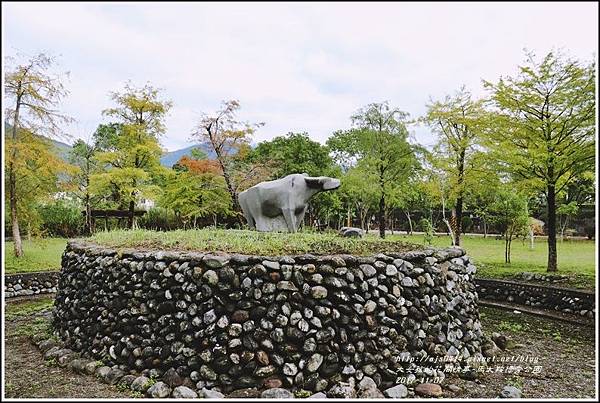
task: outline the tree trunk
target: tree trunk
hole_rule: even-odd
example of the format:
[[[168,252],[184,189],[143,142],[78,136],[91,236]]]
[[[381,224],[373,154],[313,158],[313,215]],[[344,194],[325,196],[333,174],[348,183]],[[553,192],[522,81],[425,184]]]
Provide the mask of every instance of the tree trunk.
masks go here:
[[[564,233],[568,225],[568,217],[567,215],[564,219],[564,221],[563,223],[561,219],[560,222],[562,222],[560,225],[560,232],[561,230],[560,238],[561,244],[564,240]]]
[[[351,211],[350,204],[348,204],[347,213],[347,219],[346,226],[348,227],[352,227],[351,215]]]
[[[547,194],[548,232],[548,259],[547,272],[557,272],[556,226],[556,201],[555,184],[548,184],[547,189]]]
[[[407,216],[409,227],[408,235],[412,235],[413,229],[412,222],[411,218],[410,213],[409,211],[406,211],[405,214]]]
[[[16,144],[17,146],[17,133],[19,120],[20,98],[18,95],[16,104],[12,130],[12,135],[13,145],[11,153],[11,158],[9,162],[9,199],[11,214],[11,221],[14,249],[14,255],[18,258],[23,256],[23,251],[17,212],[17,203],[16,174],[14,168],[14,162],[17,157]]]
[[[487,237],[487,225],[485,219],[482,219],[483,225],[484,236],[483,236],[485,240]]]
[[[238,202],[236,193],[233,186],[230,175],[226,168],[224,160],[219,151],[215,150],[217,154],[217,159],[221,168],[226,185],[228,191],[232,200],[232,207],[235,212],[239,211],[240,207]]]
[[[534,236],[535,236],[534,232],[533,227],[530,226],[529,232],[530,238],[530,250],[533,250],[534,248]]]
[[[21,239],[18,219],[17,210],[16,183],[16,179],[12,162],[9,165],[9,192],[10,202],[11,218],[12,232],[14,248],[14,253],[15,257],[22,257],[23,255],[22,241]]]
[[[385,216],[385,189],[384,168],[380,163],[379,168],[379,182],[380,190],[381,194],[379,202],[379,215],[378,219],[379,223],[379,234],[381,238],[385,238],[385,231],[386,227]]]
[[[454,232],[450,223],[446,218],[445,213],[445,200],[443,196],[442,197],[442,219],[445,224],[446,224],[451,240],[452,244],[451,246],[456,246],[455,241],[455,237]]]
[[[379,225],[379,234],[381,238],[385,238],[385,231],[386,227],[385,222],[385,199],[384,194],[382,191],[379,203],[379,215],[378,219]]]
[[[454,217],[455,226],[454,230],[455,234],[455,242],[456,246],[460,246],[460,239],[462,228],[463,203],[463,197],[458,197],[456,203],[456,207],[452,211],[453,219]]]
[[[358,203],[356,204],[358,216],[360,223],[360,225],[361,229],[365,230],[365,226],[366,222],[365,218],[366,214],[364,214],[363,210],[359,204]]]
[[[133,200],[132,199],[129,203],[129,207],[128,211],[129,211],[128,221],[128,225],[129,229],[133,229],[134,227],[134,210],[135,204]]]
[[[459,193],[456,202],[456,207],[452,211],[455,218],[455,242],[456,246],[460,246],[460,238],[462,230],[463,201],[463,193],[464,171],[465,158],[466,150],[462,149],[459,155],[458,176],[458,185]]]
[[[84,234],[89,235],[93,234],[92,233],[91,214],[90,198],[89,195],[90,194],[86,194],[85,199],[85,219],[84,230]]]
[[[455,235],[452,229],[449,221],[445,218],[443,218],[443,222],[446,224],[452,243],[451,247],[452,246],[456,246],[455,241]]]

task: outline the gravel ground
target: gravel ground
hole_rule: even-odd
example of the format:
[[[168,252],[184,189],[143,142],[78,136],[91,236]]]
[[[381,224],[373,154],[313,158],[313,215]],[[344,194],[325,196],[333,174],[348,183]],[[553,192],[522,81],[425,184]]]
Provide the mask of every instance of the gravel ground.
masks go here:
[[[443,385],[445,398],[495,398],[505,385],[513,385],[522,390],[524,398],[591,398],[595,396],[595,340],[593,328],[552,321],[524,314],[517,314],[492,308],[481,307],[482,322],[485,333],[500,332],[515,343],[514,347],[506,350],[496,357],[527,356],[537,358],[541,371],[536,374],[522,372],[518,375],[503,373],[486,373],[474,381],[462,379],[455,375],[449,375]],[[45,361],[39,351],[30,341],[27,334],[33,330],[47,325],[47,320],[43,314],[30,312],[24,308],[25,314],[5,321],[5,346],[6,350],[5,373],[5,396],[9,398],[132,398],[131,393],[102,383],[92,376],[77,375],[67,370],[51,365]],[[7,312],[16,305],[27,303],[21,300],[17,303],[10,303]],[[450,384],[460,387],[454,392],[449,388]]]

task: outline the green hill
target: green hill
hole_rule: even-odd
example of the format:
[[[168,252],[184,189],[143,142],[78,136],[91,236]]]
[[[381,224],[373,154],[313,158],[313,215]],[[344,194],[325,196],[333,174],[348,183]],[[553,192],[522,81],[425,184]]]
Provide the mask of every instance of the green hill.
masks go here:
[[[161,165],[167,167],[171,167],[184,156],[191,156],[191,153],[194,148],[199,148],[207,154],[208,158],[215,158],[215,152],[206,144],[198,144],[190,146],[184,148],[164,153],[160,159]],[[69,153],[73,147],[67,143],[45,137],[50,141],[57,155],[66,162],[67,162]],[[6,122],[5,127],[6,138],[8,137],[11,126]]]

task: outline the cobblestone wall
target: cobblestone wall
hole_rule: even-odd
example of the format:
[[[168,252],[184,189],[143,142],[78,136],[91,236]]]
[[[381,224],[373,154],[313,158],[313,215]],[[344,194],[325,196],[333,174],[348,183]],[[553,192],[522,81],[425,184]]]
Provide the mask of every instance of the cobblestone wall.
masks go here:
[[[58,283],[59,273],[57,272],[33,272],[35,273],[30,273],[6,275],[4,278],[4,285],[5,297],[9,298],[21,296],[28,296],[40,294],[52,293],[56,292],[56,287]]]
[[[347,255],[255,256],[215,253],[148,251],[116,251],[88,244],[69,243],[63,256],[53,322],[55,329],[67,346],[85,356],[146,374],[172,370],[196,383],[199,388],[217,386],[223,391],[260,385],[275,378],[288,387],[321,392],[336,382],[369,376],[382,388],[396,385],[396,378],[412,373],[410,358],[424,359],[437,356],[480,357],[483,341],[473,277],[476,270],[462,249],[431,250],[361,257]],[[430,376],[444,377],[441,362],[439,368],[432,367]]]

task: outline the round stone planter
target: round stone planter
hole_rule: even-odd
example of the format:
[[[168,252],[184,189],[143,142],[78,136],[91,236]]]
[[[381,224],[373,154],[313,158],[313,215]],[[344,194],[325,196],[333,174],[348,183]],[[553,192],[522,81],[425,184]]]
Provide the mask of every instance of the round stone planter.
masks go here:
[[[279,385],[319,392],[329,388],[337,382],[369,376],[382,388],[397,385],[399,377],[418,376],[443,377],[443,359],[433,364],[428,358],[450,356],[466,358],[480,355],[482,336],[473,277],[475,269],[461,248],[418,251],[362,257],[347,255],[253,256],[232,254],[159,251],[116,250],[70,241],[63,256],[53,322],[56,332],[70,348],[85,356],[127,369],[158,373],[174,369],[178,375],[204,387],[218,386],[224,392],[240,388]],[[426,367],[425,374],[419,374],[419,361]]]

